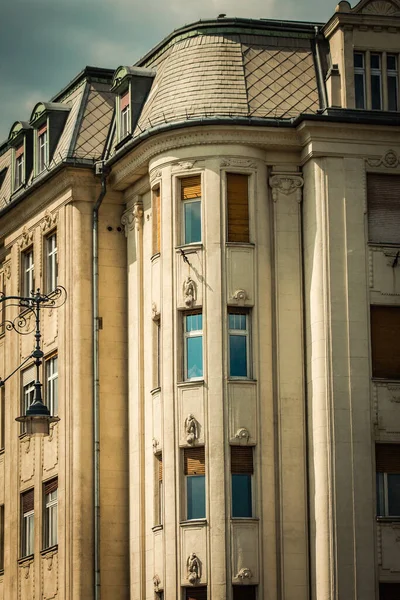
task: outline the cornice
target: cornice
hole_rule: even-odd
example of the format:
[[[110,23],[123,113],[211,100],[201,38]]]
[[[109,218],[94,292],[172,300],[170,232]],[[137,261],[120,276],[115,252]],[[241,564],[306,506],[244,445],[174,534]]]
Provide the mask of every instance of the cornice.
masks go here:
[[[147,141],[136,148],[114,165],[109,181],[111,188],[119,190],[124,189],[130,185],[135,177],[137,178],[136,172],[157,155],[169,151],[192,146],[219,145],[229,145],[236,144],[258,147],[267,147],[271,149],[279,147],[301,150],[297,133],[293,130],[274,128],[258,129],[245,127],[219,128],[219,127],[208,128],[200,127],[196,130],[181,130],[171,134],[162,134]],[[139,175],[143,176],[143,170]]]
[[[327,39],[338,29],[343,29],[347,30],[360,27],[365,27],[369,28],[380,27],[384,30],[391,29],[395,29],[398,31],[400,28],[400,18],[394,16],[390,17],[383,15],[371,15],[363,13],[358,14],[350,13],[336,13],[328,22],[323,29],[323,34]]]

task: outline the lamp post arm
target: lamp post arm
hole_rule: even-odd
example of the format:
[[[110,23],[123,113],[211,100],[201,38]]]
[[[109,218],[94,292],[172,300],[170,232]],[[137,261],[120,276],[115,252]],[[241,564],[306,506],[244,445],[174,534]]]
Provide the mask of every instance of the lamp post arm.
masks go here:
[[[6,377],[4,379],[0,378],[0,388],[4,386],[5,382],[10,378],[17,372],[33,357],[33,353],[31,353],[14,371]]]

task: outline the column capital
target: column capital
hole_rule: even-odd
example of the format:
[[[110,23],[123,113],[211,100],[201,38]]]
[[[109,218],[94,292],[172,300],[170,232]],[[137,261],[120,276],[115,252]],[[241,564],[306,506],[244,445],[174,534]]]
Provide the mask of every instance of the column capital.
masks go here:
[[[288,196],[295,192],[296,196],[296,200],[300,203],[302,199],[302,194],[301,189],[304,184],[304,180],[300,175],[290,174],[276,174],[270,177],[269,184],[272,189],[272,195],[274,203],[278,200],[279,194],[282,194]]]
[[[138,231],[142,228],[143,208],[143,204],[141,198],[137,197],[134,202],[123,214],[121,218],[121,223],[125,229],[125,235],[127,236],[129,230],[134,230],[135,226]]]

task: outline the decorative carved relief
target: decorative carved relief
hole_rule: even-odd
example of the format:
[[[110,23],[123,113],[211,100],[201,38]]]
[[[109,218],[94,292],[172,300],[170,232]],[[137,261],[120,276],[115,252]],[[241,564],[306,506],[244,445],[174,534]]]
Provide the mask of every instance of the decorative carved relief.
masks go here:
[[[366,159],[367,164],[372,167],[376,167],[383,166],[389,168],[396,168],[399,164],[399,159],[396,152],[390,149],[387,153],[380,158],[373,158],[371,157]]]
[[[21,483],[25,483],[30,481],[34,475],[35,471],[35,444],[31,442],[31,437],[27,435],[20,439],[20,479]]]
[[[142,226],[143,210],[142,201],[137,201],[133,206],[133,207],[124,212],[121,219],[121,223],[125,229],[125,235],[128,236],[128,230],[132,231],[136,227],[137,230],[140,230]]]
[[[236,433],[235,434],[235,438],[239,440],[240,441],[244,440],[247,444],[250,438],[250,434],[248,430],[246,428],[242,427],[243,428],[238,429]]]
[[[157,169],[150,172],[150,182],[152,183],[157,179],[161,178],[162,174],[161,170]]]
[[[27,248],[31,245],[33,244],[33,238],[34,240],[33,231],[28,231],[28,229],[24,226],[21,237],[20,242],[20,247],[22,250]]]
[[[400,385],[393,384],[389,384],[388,386],[387,384],[387,389],[390,393],[390,401],[396,403],[400,403]]]
[[[247,292],[243,289],[237,289],[233,295],[233,299],[236,300],[239,305],[244,305],[245,302],[248,297],[248,296]]]
[[[154,591],[156,592],[160,591],[160,587],[161,581],[160,576],[159,578],[158,574],[155,574],[153,578]]]
[[[360,12],[363,14],[381,15],[388,16],[396,16],[400,15],[400,11],[398,7],[393,3],[386,0],[374,0],[370,2],[363,7]]]
[[[197,288],[196,284],[189,275],[184,282],[183,286],[184,300],[185,306],[189,308],[195,304],[197,296]]]
[[[160,452],[159,446],[160,448],[160,441],[155,438],[153,438],[152,443],[153,449],[153,453],[156,454]]]
[[[156,322],[159,321],[160,321],[160,313],[158,310],[156,303],[153,302],[152,305],[152,320]]]
[[[225,159],[221,161],[221,167],[227,167],[231,166],[233,167],[252,168],[256,168],[257,164],[253,161],[249,159],[229,158],[231,159]]]
[[[194,585],[200,581],[201,577],[201,561],[194,552],[187,558],[187,578],[190,584]]]
[[[7,279],[10,279],[11,275],[11,261],[9,261],[4,264],[4,272]]]
[[[186,437],[188,444],[194,444],[196,440],[199,437],[198,432],[198,424],[193,414],[189,414],[186,418],[184,423],[185,427]]]
[[[191,169],[192,169],[196,162],[195,160],[193,161],[184,161],[178,162],[178,164],[181,168],[186,170]]]
[[[53,214],[46,210],[44,217],[41,223],[41,228],[43,232],[45,232],[55,226],[58,220],[58,212],[57,212]]]
[[[276,202],[278,199],[280,193],[287,196],[295,192],[296,194],[296,200],[300,203],[302,198],[301,189],[304,185],[304,181],[302,177],[295,175],[273,175],[269,181],[270,186],[272,190],[273,201]]]
[[[252,577],[252,573],[250,569],[248,568],[241,568],[236,577],[241,580],[242,583],[247,580],[250,580]]]

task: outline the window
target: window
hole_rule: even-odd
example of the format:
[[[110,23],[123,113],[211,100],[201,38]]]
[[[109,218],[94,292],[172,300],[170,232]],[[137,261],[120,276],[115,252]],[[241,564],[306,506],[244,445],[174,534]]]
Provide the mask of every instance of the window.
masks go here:
[[[184,472],[186,480],[186,517],[188,520],[205,518],[206,514],[205,503],[205,452],[204,447],[198,447],[194,448],[184,448]]]
[[[129,90],[120,97],[120,140],[127,136],[130,131],[130,107],[129,94]]]
[[[31,248],[22,254],[22,270],[23,274],[22,289],[22,295],[26,297],[30,296],[34,289],[35,284],[34,279],[34,256],[33,249]]]
[[[163,469],[162,454],[155,456],[156,476],[155,504],[155,525],[159,525],[163,523]]]
[[[5,546],[4,523],[4,505],[1,505],[0,508],[0,572],[4,571],[4,550]]]
[[[250,241],[249,236],[249,218],[248,195],[248,175],[233,173],[227,173],[227,219],[228,223],[227,242],[238,242],[247,243]]]
[[[376,466],[377,488],[377,515],[384,517],[400,517],[400,444],[376,444]]]
[[[34,399],[35,387],[34,388],[35,378],[35,366],[33,365],[22,372],[22,393],[21,410],[21,414],[24,415],[29,407],[32,403]],[[21,433],[26,433],[26,424],[21,422]]]
[[[232,517],[253,517],[252,500],[252,486],[253,464],[253,448],[246,446],[231,446],[231,470],[232,492]]]
[[[21,513],[22,517],[21,521],[21,556],[23,557],[28,556],[34,553],[34,490],[30,489],[21,495]]]
[[[14,185],[14,189],[16,190],[25,183],[24,162],[24,144],[21,144],[15,151],[15,162]]]
[[[54,356],[45,361],[46,394],[45,398],[47,407],[48,407],[51,415],[53,416],[58,414],[58,356]]]
[[[46,293],[50,293],[57,288],[58,276],[57,248],[57,234],[54,232],[46,238],[45,242],[46,246]]]
[[[400,379],[400,307],[396,306],[382,305],[371,305],[371,340],[372,362],[372,377],[397,380]]]
[[[152,212],[152,245],[153,243],[152,252],[153,255],[160,253],[160,207],[160,187],[153,189]]]
[[[45,549],[53,546],[58,543],[58,478],[53,479],[44,483],[44,516],[43,547]]]
[[[390,583],[379,583],[379,600],[398,600],[400,597],[400,583],[394,582]]]
[[[39,128],[37,132],[37,149],[38,153],[37,158],[37,174],[41,173],[46,167],[48,163],[48,138],[47,123]]]
[[[184,376],[185,380],[189,380],[202,379],[203,375],[203,343],[202,320],[202,313],[193,313],[185,314],[184,319]]]
[[[4,449],[5,445],[5,391],[4,387],[1,387],[0,390],[0,450]]]
[[[398,73],[397,56],[389,54],[386,56],[387,68],[387,82],[388,104],[388,111],[396,111],[398,108]]]
[[[230,309],[228,315],[229,358],[229,376],[232,378],[246,378],[250,376],[249,361],[250,347],[249,320],[249,316],[248,312],[234,309]]]
[[[181,182],[181,194],[183,217],[183,243],[186,244],[201,242],[201,179],[200,175],[182,179]]]
[[[205,586],[197,586],[193,588],[185,588],[185,592],[184,596],[185,600],[207,600],[207,587]]]
[[[382,109],[382,87],[381,64],[381,55],[372,53],[370,55],[371,88],[371,108],[379,110]]]
[[[368,173],[367,178],[368,223],[368,236],[369,242],[400,245],[400,175],[386,175],[382,174]]]
[[[233,600],[256,600],[256,594],[257,586],[251,585],[240,586],[235,584],[233,587]]]

